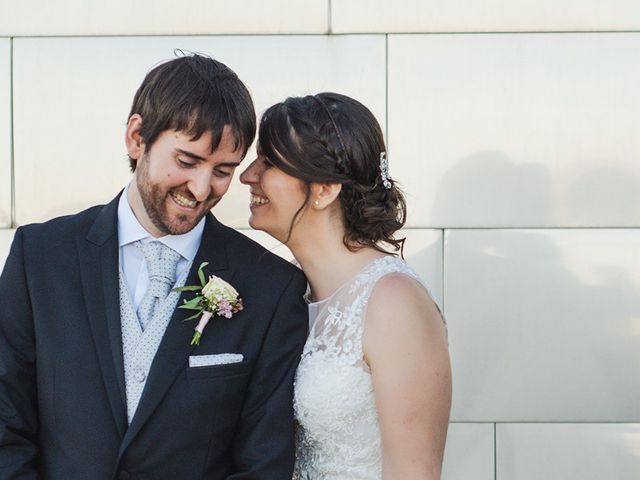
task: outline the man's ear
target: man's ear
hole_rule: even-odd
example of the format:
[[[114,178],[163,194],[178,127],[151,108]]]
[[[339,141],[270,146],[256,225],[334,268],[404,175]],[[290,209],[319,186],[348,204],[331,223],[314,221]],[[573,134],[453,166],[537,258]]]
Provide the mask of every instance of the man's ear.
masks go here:
[[[311,183],[311,190],[310,200],[312,209],[321,210],[327,208],[336,200],[341,191],[342,184],[336,183]]]
[[[142,117],[138,114],[134,114],[129,118],[125,134],[125,142],[129,157],[137,161],[143,154],[145,149],[145,145],[140,132],[142,124]]]

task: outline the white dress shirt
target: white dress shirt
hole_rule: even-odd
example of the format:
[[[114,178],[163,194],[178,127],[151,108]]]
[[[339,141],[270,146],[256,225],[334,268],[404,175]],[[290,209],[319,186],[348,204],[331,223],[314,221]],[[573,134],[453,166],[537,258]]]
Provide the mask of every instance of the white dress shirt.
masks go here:
[[[137,241],[147,242],[152,241],[159,241],[179,253],[182,257],[178,262],[176,275],[177,279],[193,261],[199,248],[205,225],[205,217],[190,231],[181,235],[168,235],[157,238],[153,237],[139,222],[130,206],[127,196],[130,183],[125,189],[119,200],[118,211],[118,232],[120,269],[123,273],[129,296],[135,309],[137,310],[149,284],[148,271],[142,252],[133,245]]]

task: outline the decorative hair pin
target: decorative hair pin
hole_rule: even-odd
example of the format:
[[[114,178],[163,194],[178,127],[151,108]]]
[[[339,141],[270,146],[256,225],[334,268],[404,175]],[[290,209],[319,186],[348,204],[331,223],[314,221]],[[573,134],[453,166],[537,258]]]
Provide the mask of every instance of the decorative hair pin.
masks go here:
[[[386,190],[391,189],[392,185],[390,181],[389,169],[387,157],[385,151],[380,153],[380,167],[382,182]]]

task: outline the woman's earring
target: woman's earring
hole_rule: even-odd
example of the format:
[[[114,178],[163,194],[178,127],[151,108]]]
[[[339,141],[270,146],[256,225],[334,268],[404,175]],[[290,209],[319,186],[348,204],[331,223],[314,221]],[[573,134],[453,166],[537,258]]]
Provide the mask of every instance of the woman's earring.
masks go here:
[[[317,200],[313,203],[317,206],[321,205],[320,204],[319,200]]]

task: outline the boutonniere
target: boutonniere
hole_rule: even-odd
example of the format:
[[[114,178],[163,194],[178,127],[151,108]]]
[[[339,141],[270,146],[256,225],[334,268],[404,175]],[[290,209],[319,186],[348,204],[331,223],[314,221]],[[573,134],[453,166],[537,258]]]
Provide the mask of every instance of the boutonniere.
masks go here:
[[[190,345],[198,345],[202,334],[207,324],[214,314],[227,318],[231,318],[233,314],[243,309],[243,305],[242,300],[233,286],[219,277],[211,275],[207,281],[202,269],[209,264],[205,262],[200,265],[198,271],[198,275],[201,285],[179,287],[172,290],[180,292],[185,291],[192,291],[197,292],[196,296],[190,300],[186,300],[178,308],[197,311],[197,313],[185,319],[185,321],[194,319],[201,316],[196,328]]]

